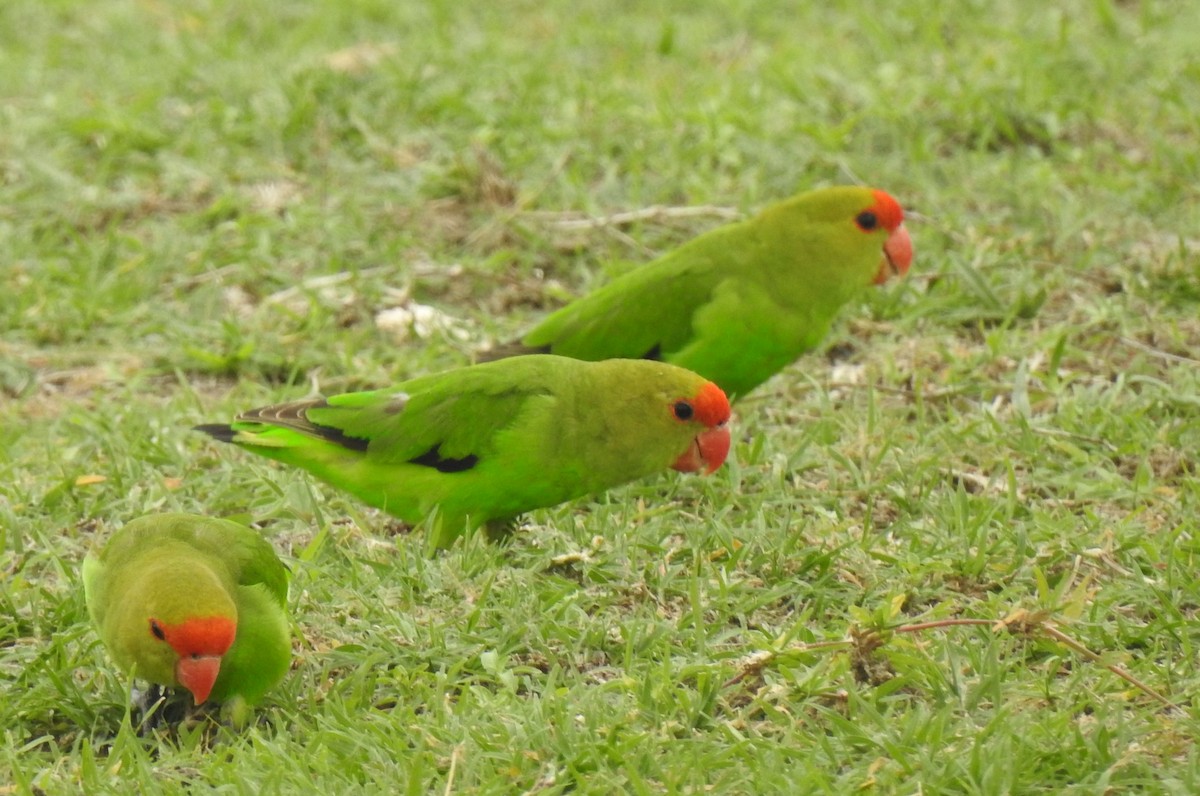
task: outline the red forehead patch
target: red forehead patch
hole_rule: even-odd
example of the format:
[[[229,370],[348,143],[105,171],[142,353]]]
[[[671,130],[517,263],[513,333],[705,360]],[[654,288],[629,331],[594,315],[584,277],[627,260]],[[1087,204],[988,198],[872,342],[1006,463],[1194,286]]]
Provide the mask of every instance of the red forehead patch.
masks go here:
[[[236,622],[229,617],[217,616],[193,617],[174,625],[158,622],[167,642],[182,658],[193,655],[212,656],[223,656],[232,644],[236,635]]]
[[[712,428],[727,422],[731,414],[730,404],[724,391],[714,383],[706,382],[701,388],[694,399],[695,413],[694,417],[705,426]]]
[[[876,200],[874,205],[869,209],[874,213],[881,224],[888,230],[895,230],[903,221],[904,216],[902,207],[889,193],[874,188],[872,192]]]

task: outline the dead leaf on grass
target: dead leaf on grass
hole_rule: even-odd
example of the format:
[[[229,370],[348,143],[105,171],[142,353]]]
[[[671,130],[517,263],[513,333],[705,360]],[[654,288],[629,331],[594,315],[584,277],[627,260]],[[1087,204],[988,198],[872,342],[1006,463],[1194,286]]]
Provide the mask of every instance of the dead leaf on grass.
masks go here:
[[[396,53],[397,49],[396,45],[392,43],[361,42],[354,45],[327,54],[324,59],[324,63],[330,70],[338,73],[356,75],[366,72],[376,67],[385,60]]]

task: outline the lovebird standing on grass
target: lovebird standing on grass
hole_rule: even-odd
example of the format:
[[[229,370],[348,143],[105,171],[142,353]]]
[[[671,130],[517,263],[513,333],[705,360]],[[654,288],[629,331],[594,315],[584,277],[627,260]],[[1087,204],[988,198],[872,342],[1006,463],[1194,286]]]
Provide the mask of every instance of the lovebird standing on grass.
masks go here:
[[[465,532],[487,523],[501,523],[521,513],[608,489],[669,467],[685,472],[717,470],[728,454],[730,405],[720,388],[693,373],[668,364],[635,360],[613,360],[596,363],[544,355],[506,359],[414,379],[385,390],[346,394],[259,408],[239,415],[232,424],[196,427],[220,440],[300,468],[413,525],[437,512],[430,541],[433,547],[446,547]]]
[[[886,192],[863,187],[833,187],[807,192],[772,205],[753,218],[714,229],[553,313],[517,341],[480,354],[483,361],[524,354],[547,353],[588,360],[624,357],[665,361],[693,371],[719,385],[731,397],[743,396],[816,345],[827,333],[838,310],[863,287],[906,274],[914,255],[899,203]]]
[[[209,700],[251,706],[282,679],[290,666],[291,648],[286,606],[288,571],[269,543],[253,530],[230,521],[178,513],[147,515],[130,522],[116,532],[101,552],[87,555],[82,572],[87,608],[110,655],[123,671],[158,685],[187,688],[197,705]]]

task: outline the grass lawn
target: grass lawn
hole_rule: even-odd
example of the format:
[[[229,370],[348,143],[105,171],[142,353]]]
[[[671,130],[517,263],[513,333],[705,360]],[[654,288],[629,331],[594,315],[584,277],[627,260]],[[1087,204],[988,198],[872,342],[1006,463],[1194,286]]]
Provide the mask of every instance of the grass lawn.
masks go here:
[[[1200,3],[1142,0],[835,2],[393,2],[5,0],[0,22],[0,793],[812,793],[1198,793],[1200,505]],[[853,181],[883,187],[907,205],[917,257],[907,280],[867,292],[845,309],[827,343],[738,404],[732,460],[712,478],[665,475],[526,517],[505,547],[473,539],[434,559],[387,517],[294,471],[210,441],[188,428],[267,402],[375,386],[465,363],[488,340],[507,339],[570,298],[728,218],[809,187]],[[242,732],[205,724],[140,737],[129,722],[128,691],[87,621],[78,569],[88,547],[137,515],[167,509],[234,517],[259,526],[293,570],[294,669]],[[570,222],[660,206],[620,225]],[[404,322],[418,304],[436,308],[433,322]]]

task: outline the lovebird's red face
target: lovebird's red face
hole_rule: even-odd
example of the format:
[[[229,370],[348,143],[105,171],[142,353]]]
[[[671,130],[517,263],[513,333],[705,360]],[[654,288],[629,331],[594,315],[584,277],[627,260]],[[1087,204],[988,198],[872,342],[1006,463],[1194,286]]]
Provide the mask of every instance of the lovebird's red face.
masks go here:
[[[179,658],[174,669],[176,680],[193,694],[194,703],[198,705],[206,701],[217,679],[222,658],[231,646],[236,635],[236,624],[234,620],[221,616],[190,618],[176,624],[169,624],[150,618],[148,632],[159,641],[170,645]]]
[[[719,468],[727,456],[731,443],[728,421],[731,413],[730,405],[724,392],[715,383],[707,382],[693,398],[680,398],[669,405],[668,409],[677,422],[696,424],[701,429],[689,446],[677,459],[672,466],[675,470],[683,472],[703,471],[707,475]]]
[[[872,205],[862,210],[855,218],[855,224],[866,234],[881,229],[887,230],[888,234],[883,246],[883,252],[878,273],[873,281],[877,285],[882,284],[892,277],[901,277],[908,272],[913,256],[912,240],[903,224],[903,210],[897,201],[884,191],[876,189],[872,192],[875,200]]]

